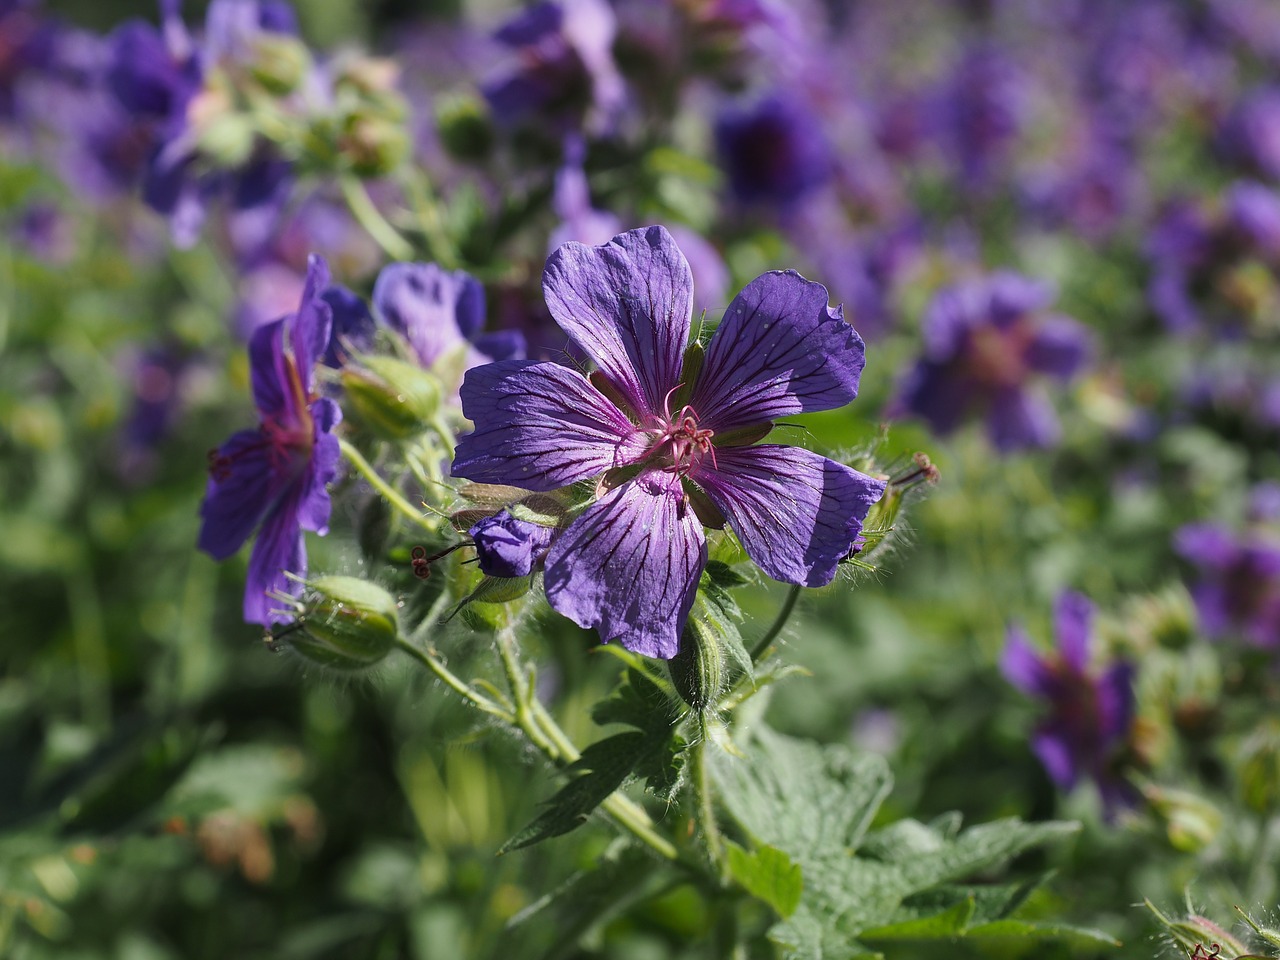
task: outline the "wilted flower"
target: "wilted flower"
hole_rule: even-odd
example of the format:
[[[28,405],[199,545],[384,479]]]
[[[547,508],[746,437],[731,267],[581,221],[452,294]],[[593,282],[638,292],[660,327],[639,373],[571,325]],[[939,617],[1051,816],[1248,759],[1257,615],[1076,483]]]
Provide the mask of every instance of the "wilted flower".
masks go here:
[[[1082,777],[1095,781],[1108,814],[1132,803],[1136,794],[1115,767],[1126,743],[1134,717],[1133,668],[1126,662],[1117,662],[1100,672],[1091,664],[1093,605],[1084,595],[1066,591],[1055,603],[1054,630],[1057,650],[1052,653],[1036,653],[1021,628],[1010,627],[1000,667],[1006,678],[1022,691],[1044,702],[1050,711],[1038,727],[1032,747],[1052,780],[1063,790],[1071,790]]]
[[[895,406],[899,412],[921,415],[940,433],[950,433],[972,414],[983,414],[993,443],[1002,451],[1053,444],[1060,428],[1051,404],[1034,379],[1039,373],[1064,380],[1074,377],[1088,361],[1092,341],[1086,329],[1071,317],[1041,314],[1052,300],[1051,287],[1014,273],[1000,272],[944,289],[935,296],[924,317],[924,354],[908,375]]]
[[[1273,648],[1280,646],[1280,542],[1260,533],[1235,534],[1218,524],[1198,523],[1182,527],[1175,537],[1175,546],[1179,553],[1199,569],[1199,579],[1191,588],[1202,627],[1214,639],[1237,634],[1258,647]]]
[[[330,343],[331,309],[319,294],[329,285],[329,272],[324,260],[316,255],[309,264],[307,281],[298,311],[257,329],[249,345],[253,394],[261,419],[258,429],[238,432],[210,456],[210,473],[201,513],[203,522],[198,545],[219,561],[235,553],[256,528],[259,532],[250,561],[243,606],[245,621],[266,624],[289,621],[288,613],[272,609],[272,596],[297,595],[302,585],[285,574],[301,577],[307,572],[303,529],[326,534],[331,502],[325,485],[336,478],[340,456],[338,440],[331,432],[342,416],[334,400],[315,396],[313,370]]]
[[[453,475],[544,492],[594,478],[600,496],[559,534],[546,557],[545,587],[551,606],[575,622],[646,656],[675,657],[707,555],[702,525],[729,522],[751,558],[775,579],[812,586],[829,583],[860,531],[862,519],[884,490],[884,482],[801,448],[758,444],[778,416],[839,407],[855,397],[864,360],[862,340],[828,304],[826,289],[791,272],[764,273],[737,295],[706,349],[689,345],[693,280],[687,262],[667,231],[657,226],[625,232],[599,248],[570,242],[551,254],[544,275],[544,294],[555,320],[600,369],[589,378],[559,364],[509,360],[468,370],[461,392],[464,411],[476,428],[459,442]]]

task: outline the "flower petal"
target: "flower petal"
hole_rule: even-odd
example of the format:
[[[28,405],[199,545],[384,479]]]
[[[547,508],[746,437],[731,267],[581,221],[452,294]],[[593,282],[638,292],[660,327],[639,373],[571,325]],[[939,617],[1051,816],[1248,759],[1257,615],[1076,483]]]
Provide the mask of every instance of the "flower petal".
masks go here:
[[[863,341],[854,329],[844,321],[841,307],[829,308],[826,287],[806,280],[794,271],[774,272],[756,278],[734,298],[710,343],[691,401],[702,427],[719,431],[760,423],[796,413],[837,408],[855,398],[865,360]]]
[[[886,483],[802,448],[777,445],[717,448],[715,465],[708,456],[702,458],[692,476],[726,517],[751,558],[772,578],[813,587],[827,584],[833,579],[838,562],[848,554],[871,505],[882,496]]]
[[[692,275],[686,259],[664,227],[654,226],[621,233],[605,245],[591,247],[575,242],[566,243],[549,255],[543,277],[544,296],[553,318],[642,415],[661,415],[668,393],[678,385],[691,325]]]
[[[1088,669],[1091,645],[1090,638],[1095,606],[1085,595],[1072,591],[1066,591],[1057,598],[1054,609],[1054,629],[1057,647],[1064,661],[1076,674],[1083,675]]]
[[[1051,779],[1061,789],[1068,792],[1078,780],[1077,758],[1073,755],[1073,748],[1070,736],[1065,732],[1052,727],[1046,727],[1035,734],[1032,741],[1033,749]]]
[[[217,560],[223,560],[235,553],[244,543],[278,496],[276,475],[270,459],[271,449],[260,430],[249,430],[235,433],[215,454],[204,501],[199,509],[203,522],[197,546]]]
[[[460,391],[464,414],[475,423],[475,431],[459,440],[451,475],[489,483],[508,484],[544,492],[595,476],[608,469],[634,462],[644,450],[644,440],[632,423],[579,373],[556,363],[508,360],[468,369]]]
[[[675,657],[707,555],[702,526],[688,505],[676,474],[651,469],[606,494],[574,521],[556,541],[547,556],[545,578],[547,598],[554,609],[584,628],[596,628],[603,642],[619,641],[626,649],[642,655],[667,659]]]
[[[331,507],[330,497],[326,485],[336,479],[341,455],[338,439],[329,432],[341,418],[340,408],[332,399],[322,398],[312,403],[311,412],[316,428],[315,442],[304,474],[294,481],[299,487],[295,506],[298,524],[303,528],[323,535],[327,533]]]
[[[276,597],[281,594],[297,596],[302,588],[298,581],[285,575],[287,571],[303,578],[306,573],[306,556],[302,530],[298,523],[298,498],[302,492],[299,486],[268,514],[254,544],[247,573],[242,615],[247,622],[268,625],[273,623],[288,622],[291,618],[288,613],[277,612],[280,602]]]
[[[325,258],[313,253],[308,258],[308,265],[304,288],[298,310],[289,321],[291,346],[295,362],[301,378],[304,392],[311,393],[314,368],[327,351],[331,335],[332,319],[332,308],[321,296],[330,284],[330,273]]]
[[[475,279],[462,272],[449,272],[433,263],[393,263],[382,269],[375,283],[372,299],[376,313],[386,324],[406,336],[423,366],[429,366],[443,355],[460,346],[465,340],[463,325],[478,328],[484,316],[483,289]]]
[[[1035,384],[1027,387],[1007,387],[992,392],[987,417],[987,425],[993,444],[1003,453],[1030,447],[1050,447],[1056,442],[1060,434],[1058,419],[1048,398]]]
[[[1051,672],[1047,669],[1044,659],[1032,646],[1024,631],[1019,626],[1009,626],[1007,633],[1006,645],[1000,659],[1000,671],[1010,683],[1028,695],[1048,699],[1054,688]]]
[[[1064,380],[1072,378],[1086,366],[1092,354],[1093,342],[1088,330],[1076,320],[1065,316],[1046,317],[1040,324],[1028,349],[1027,360],[1032,369]]]
[[[255,404],[263,417],[278,417],[286,405],[286,390],[288,382],[287,364],[284,352],[285,318],[281,318],[256,328],[251,337],[249,348],[251,386]]]

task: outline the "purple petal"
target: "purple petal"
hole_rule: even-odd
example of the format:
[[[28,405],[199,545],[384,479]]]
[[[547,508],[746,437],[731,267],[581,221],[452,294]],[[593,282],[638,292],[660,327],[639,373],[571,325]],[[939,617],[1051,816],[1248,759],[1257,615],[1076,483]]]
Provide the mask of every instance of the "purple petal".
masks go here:
[[[530,521],[517,518],[504,509],[493,516],[484,518],[469,529],[468,534],[474,541],[478,563],[482,572],[489,576],[511,578],[528,576],[547,553],[555,533],[554,529]]]
[[[237,432],[216,453],[214,470],[207,483],[206,495],[200,511],[203,522],[197,546],[217,560],[227,559],[243,545],[276,498],[276,476],[272,467],[271,448],[259,429]],[[223,470],[215,465],[220,461],[227,465]]]
[[[833,409],[855,399],[865,359],[863,342],[855,330],[844,321],[841,307],[829,308],[826,287],[806,280],[794,271],[775,271],[758,276],[733,299],[710,344],[691,402],[705,428],[720,430],[761,423],[795,413]]]
[[[464,273],[447,271],[433,263],[393,263],[384,268],[376,280],[372,297],[375,311],[387,325],[406,336],[424,366],[429,366],[446,353],[459,347],[465,342],[463,324],[478,328],[484,316],[483,290],[475,279]]]
[[[1125,740],[1132,725],[1135,703],[1133,688],[1134,669],[1129,663],[1120,662],[1112,666],[1101,678],[1097,688],[1099,729],[1104,747]]]
[[[1092,338],[1086,328],[1074,319],[1063,316],[1046,317],[1040,324],[1028,349],[1027,360],[1032,369],[1063,379],[1074,377],[1089,361],[1093,348]]]
[[[870,506],[882,496],[886,483],[802,448],[777,445],[761,445],[716,449],[714,466],[710,456],[704,456],[691,476],[725,515],[750,557],[772,578],[813,587],[830,583],[840,560],[847,556]]]
[[[286,613],[274,613],[280,602],[272,596],[281,594],[296,595],[302,590],[298,582],[286,576],[286,571],[302,578],[306,573],[306,555],[302,531],[297,520],[297,506],[295,493],[283,501],[267,517],[254,544],[247,573],[243,609],[245,622],[266,624],[287,622],[292,618]]]
[[[613,382],[640,415],[661,415],[669,393],[678,385],[691,325],[692,275],[687,261],[664,226],[655,226],[628,231],[594,248],[575,242],[566,243],[549,255],[542,282],[546,303],[558,324]]]
[[[958,363],[940,363],[922,359],[908,372],[897,398],[891,405],[890,415],[909,413],[924,418],[938,435],[950,434],[962,423],[978,396],[979,387]]]
[[[1044,659],[1031,645],[1025,633],[1020,627],[1010,626],[1007,632],[1006,645],[1000,660],[1001,672],[1010,683],[1031,696],[1048,699],[1053,691],[1053,679],[1046,667]]]
[[[1033,739],[1033,749],[1051,779],[1060,789],[1069,790],[1075,785],[1079,775],[1069,739],[1064,733],[1046,729],[1037,733]]]
[[[336,479],[341,455],[338,439],[329,432],[341,418],[340,408],[332,399],[323,398],[311,403],[311,413],[315,421],[317,433],[305,474],[295,481],[300,487],[296,503],[297,521],[302,528],[323,535],[327,533],[331,504],[326,485]]]
[[[528,352],[528,345],[524,334],[517,330],[500,330],[481,334],[473,338],[473,345],[478,352],[491,360],[526,359]]]
[[[1225,570],[1237,561],[1240,551],[1235,537],[1226,529],[1214,523],[1197,523],[1184,526],[1177,531],[1174,538],[1174,547],[1179,554],[1198,566]]]
[[[669,660],[676,655],[707,554],[701,523],[688,505],[677,474],[650,470],[610,492],[585,511],[556,541],[547,556],[545,578],[547,598],[554,609],[584,628],[596,628],[603,642],[618,641],[631,652]]]
[[[249,348],[251,387],[256,406],[263,417],[277,417],[284,409],[287,402],[288,374],[283,341],[285,330],[285,318],[258,327],[251,336]]]
[[[324,355],[330,341],[332,322],[332,307],[322,298],[322,294],[330,285],[330,273],[325,258],[312,253],[308,258],[307,275],[298,311],[291,319],[290,341],[295,363],[302,380],[302,387],[305,392],[311,393],[313,369]]]
[[[451,475],[489,483],[510,484],[533,490],[547,491],[595,476],[608,469],[632,463],[644,452],[644,440],[631,422],[578,372],[554,363],[510,360],[468,369],[460,391],[464,414],[475,423],[475,431],[459,440]]]
[[[1079,592],[1067,591],[1058,596],[1054,609],[1054,629],[1058,649],[1065,663],[1076,673],[1082,675],[1087,671],[1091,647],[1090,638],[1094,609],[1092,602]]]
[[[1025,387],[1006,387],[993,393],[987,419],[988,428],[993,442],[999,451],[1006,452],[1031,447],[1048,447],[1056,442],[1060,434],[1057,417],[1048,399],[1035,386]]]

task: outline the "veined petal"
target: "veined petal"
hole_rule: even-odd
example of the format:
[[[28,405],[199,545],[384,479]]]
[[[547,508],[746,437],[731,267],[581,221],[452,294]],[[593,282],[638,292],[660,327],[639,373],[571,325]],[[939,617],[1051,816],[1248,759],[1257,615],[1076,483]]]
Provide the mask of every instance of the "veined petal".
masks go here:
[[[837,408],[855,399],[865,359],[863,341],[854,329],[844,321],[841,307],[829,308],[826,287],[806,280],[794,271],[775,271],[758,276],[734,298],[712,339],[690,403],[698,413],[700,426],[718,431],[768,421],[796,413]]]
[[[247,573],[243,607],[244,620],[265,625],[291,620],[287,613],[272,613],[281,603],[273,597],[281,594],[296,595],[301,591],[301,584],[286,575],[286,571],[303,578],[306,573],[306,556],[302,530],[298,522],[298,498],[303,492],[299,484],[266,518],[254,544]]]
[[[326,485],[336,479],[341,455],[338,439],[328,431],[341,419],[340,408],[332,399],[322,398],[311,404],[311,414],[316,425],[315,441],[304,473],[295,481],[299,486],[296,508],[298,524],[303,528],[323,535],[327,533],[331,507],[330,497]]]
[[[330,284],[330,273],[325,259],[317,254],[311,254],[308,259],[308,266],[304,288],[297,313],[291,318],[290,329],[291,347],[296,365],[300,375],[304,392],[310,393],[314,368],[324,355],[329,344],[332,324],[332,308],[321,296]]]
[[[277,418],[286,405],[286,392],[288,381],[287,366],[284,350],[285,317],[257,327],[250,340],[249,350],[251,386],[255,404],[264,418]]]
[[[235,433],[214,455],[214,467],[207,483],[206,495],[200,511],[203,522],[197,546],[217,560],[223,560],[235,553],[244,543],[278,496],[277,472],[272,467],[270,446],[259,429]]]
[[[459,440],[451,475],[488,483],[509,484],[537,491],[551,490],[598,475],[605,470],[635,462],[644,451],[644,439],[634,425],[579,373],[556,363],[508,359],[467,370],[460,392],[464,414],[475,423],[475,430]]]
[[[703,457],[690,475],[726,517],[751,558],[772,578],[812,587],[830,583],[839,561],[847,555],[871,506],[882,496],[886,483],[802,448],[768,444],[755,446],[718,448],[714,466],[709,456]]]
[[[546,558],[545,585],[551,607],[584,628],[596,628],[603,642],[619,641],[628,651],[669,660],[675,656],[707,556],[702,526],[687,503],[677,474],[650,469],[610,492],[585,511],[556,540]]]
[[[605,245],[591,247],[572,241],[556,249],[548,258],[543,279],[544,297],[554,319],[611,380],[640,414],[661,415],[668,393],[678,385],[691,325],[693,277],[685,258],[664,226],[654,226],[621,233]]]

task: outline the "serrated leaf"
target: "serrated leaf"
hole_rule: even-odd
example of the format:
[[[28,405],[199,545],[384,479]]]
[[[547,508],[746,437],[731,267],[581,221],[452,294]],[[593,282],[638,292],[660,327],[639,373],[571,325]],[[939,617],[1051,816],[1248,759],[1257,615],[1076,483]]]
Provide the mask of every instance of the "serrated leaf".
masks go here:
[[[675,734],[654,755],[641,762],[637,767],[635,772],[637,776],[645,779],[645,788],[663,802],[669,805],[674,802],[679,791],[686,781],[686,754],[688,744],[684,737]]]
[[[976,910],[976,903],[973,897],[965,897],[949,908],[941,912],[870,929],[863,932],[862,937],[873,940],[893,940],[950,939],[963,935]]]
[[[709,560],[705,568],[703,576],[707,578],[711,583],[723,590],[731,589],[745,585],[750,582],[748,578],[736,570],[733,566],[718,560]]]
[[[1008,938],[1041,940],[1050,939],[1067,941],[1082,947],[1118,947],[1122,943],[1103,931],[1062,924],[1045,924],[1009,919],[1004,919],[970,927],[966,932],[967,938]]]
[[[782,851],[766,845],[749,852],[736,844],[727,846],[727,861],[730,874],[747,892],[768,904],[783,918],[789,917],[799,904],[803,889],[802,869]]]
[[[669,729],[678,717],[679,711],[669,687],[665,688],[645,671],[633,668],[625,672],[619,685],[610,696],[599,702],[592,710],[592,718],[599,726],[614,723],[625,724],[641,730]]]

